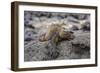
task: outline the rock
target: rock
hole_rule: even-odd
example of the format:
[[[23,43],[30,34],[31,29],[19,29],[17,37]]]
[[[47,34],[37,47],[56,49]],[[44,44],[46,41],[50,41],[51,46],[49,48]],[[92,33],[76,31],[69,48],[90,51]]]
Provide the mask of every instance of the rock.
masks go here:
[[[73,25],[71,29],[71,30],[76,31],[80,29],[75,25]]]

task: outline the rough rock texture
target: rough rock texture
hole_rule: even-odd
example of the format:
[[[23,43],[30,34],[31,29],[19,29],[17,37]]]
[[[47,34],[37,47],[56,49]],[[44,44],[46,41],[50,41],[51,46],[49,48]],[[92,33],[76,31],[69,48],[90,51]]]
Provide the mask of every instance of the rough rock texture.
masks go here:
[[[90,49],[91,51],[90,46],[90,19],[89,21],[90,15],[88,14],[83,14],[61,13],[56,13],[42,12],[25,11],[24,14],[24,27],[25,25],[24,34],[24,61],[40,61],[53,60],[74,59],[85,59],[90,58]],[[58,21],[63,21],[66,25],[67,27],[68,25],[68,29],[74,32],[75,38],[73,40],[67,41],[69,40],[65,40],[61,42],[60,41],[58,45],[55,45],[52,41],[48,40],[50,41],[41,42],[38,40],[40,35],[46,31],[47,30],[46,26],[51,24],[55,22],[60,22]],[[71,28],[70,26],[71,24]]]
[[[47,60],[51,60],[60,59],[58,60],[65,59],[83,59],[90,58],[90,43],[89,39],[91,38],[89,38],[90,36],[88,32],[82,33],[81,31],[80,33],[81,34],[83,35],[79,35],[75,36],[75,39],[70,41],[63,41],[58,44],[60,45],[57,45],[57,46],[49,41],[43,42],[37,41],[39,40],[35,41],[33,41],[29,42],[26,46],[25,44],[25,52],[24,50],[25,54],[25,61],[34,61]],[[80,32],[75,32],[75,34],[79,34],[79,33]]]

